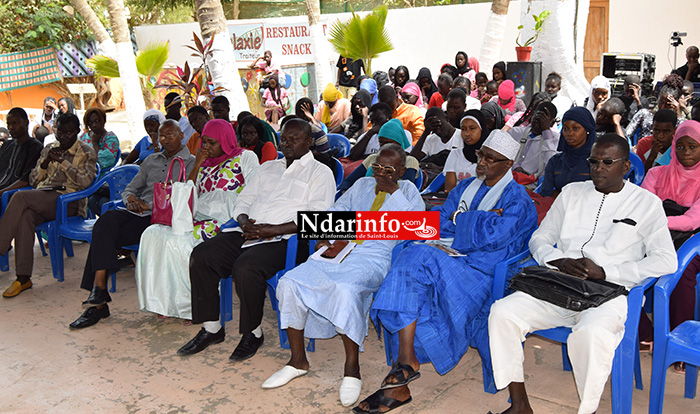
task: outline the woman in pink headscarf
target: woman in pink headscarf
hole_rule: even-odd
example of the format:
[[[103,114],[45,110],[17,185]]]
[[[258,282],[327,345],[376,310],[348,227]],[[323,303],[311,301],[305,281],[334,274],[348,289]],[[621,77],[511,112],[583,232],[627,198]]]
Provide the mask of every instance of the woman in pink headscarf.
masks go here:
[[[236,135],[230,123],[219,118],[206,122],[201,135],[201,148],[197,151],[194,168],[187,179],[193,183],[198,197],[193,214],[193,226],[191,231],[184,234],[175,234],[172,227],[156,224],[149,226],[141,237],[139,253],[136,265],[136,275],[140,308],[160,315],[185,319],[191,319],[189,268],[189,257],[192,250],[196,245],[215,236],[220,230],[220,226],[232,218],[237,197],[251,176],[256,173],[259,166],[258,158],[253,151],[238,147]]]
[[[491,101],[497,103],[506,113],[506,123],[512,115],[518,112],[526,112],[526,106],[522,100],[516,98],[514,84],[512,80],[505,80],[498,86],[498,96],[493,97]]]
[[[421,89],[417,83],[413,82],[409,82],[405,84],[401,91],[401,96],[400,96],[404,103],[414,105],[419,108],[424,117],[427,110],[424,105],[423,96]]]
[[[668,219],[668,226],[677,249],[693,234],[700,230],[700,122],[689,120],[680,124],[676,131],[671,148],[671,162],[667,165],[655,167],[649,170],[641,186],[657,195],[662,200]],[[700,258],[695,257],[688,266],[681,277],[670,298],[670,328],[673,329],[681,323],[694,317],[696,276],[700,270]],[[643,319],[640,328],[647,328],[640,332],[640,339],[651,336],[651,324]],[[679,372],[684,369],[681,363],[677,363],[675,367]]]

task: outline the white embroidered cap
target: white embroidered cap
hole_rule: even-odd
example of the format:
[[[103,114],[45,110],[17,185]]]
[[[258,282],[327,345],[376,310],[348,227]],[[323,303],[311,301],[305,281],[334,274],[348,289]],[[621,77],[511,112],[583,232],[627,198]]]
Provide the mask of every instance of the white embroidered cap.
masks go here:
[[[510,160],[515,160],[520,148],[520,143],[513,139],[510,134],[502,130],[498,129],[493,131],[492,131],[482,145],[483,147],[487,147],[499,153]]]

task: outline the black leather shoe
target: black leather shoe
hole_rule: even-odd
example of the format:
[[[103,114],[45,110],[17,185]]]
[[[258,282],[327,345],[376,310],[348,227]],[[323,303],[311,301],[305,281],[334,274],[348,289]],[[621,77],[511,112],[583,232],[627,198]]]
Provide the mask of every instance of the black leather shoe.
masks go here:
[[[252,332],[250,333],[244,334],[240,342],[231,355],[229,359],[232,362],[236,362],[245,360],[250,358],[255,355],[257,351],[264,341],[264,334],[258,339]]]
[[[111,302],[111,298],[107,290],[101,288],[97,286],[94,286],[87,300],[82,303],[83,308],[87,308],[102,305]]]
[[[207,348],[210,344],[214,344],[223,342],[225,338],[225,333],[223,327],[215,334],[210,333],[203,328],[202,328],[195,337],[177,351],[177,355],[186,356],[195,354]]]
[[[90,307],[86,309],[80,317],[69,325],[70,330],[75,330],[84,328],[89,327],[96,324],[100,319],[106,318],[110,316],[108,305],[105,304],[102,308],[94,307]]]

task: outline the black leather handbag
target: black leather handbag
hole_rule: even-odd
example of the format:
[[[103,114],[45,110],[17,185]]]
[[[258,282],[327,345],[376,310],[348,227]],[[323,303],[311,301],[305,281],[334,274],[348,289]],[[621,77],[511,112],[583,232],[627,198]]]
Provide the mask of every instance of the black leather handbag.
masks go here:
[[[598,306],[614,298],[628,293],[625,287],[605,280],[584,279],[552,269],[540,266],[530,266],[523,269],[511,279],[509,286],[512,290],[521,291],[539,299],[570,310],[579,311]]]

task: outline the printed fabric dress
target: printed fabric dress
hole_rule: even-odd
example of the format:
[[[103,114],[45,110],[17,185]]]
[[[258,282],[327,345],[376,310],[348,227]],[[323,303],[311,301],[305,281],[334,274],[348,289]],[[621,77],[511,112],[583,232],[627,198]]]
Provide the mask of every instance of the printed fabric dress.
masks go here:
[[[189,274],[189,259],[192,249],[198,244],[215,236],[219,232],[221,225],[231,219],[237,197],[259,166],[257,156],[251,151],[244,151],[237,157],[227,159],[220,164],[212,167],[201,167],[198,173],[195,186],[198,195],[192,233],[181,235],[175,234],[171,227],[157,224],[149,226],[141,237],[139,253],[136,262],[136,276],[140,309],[166,316],[191,320],[191,290]]]

